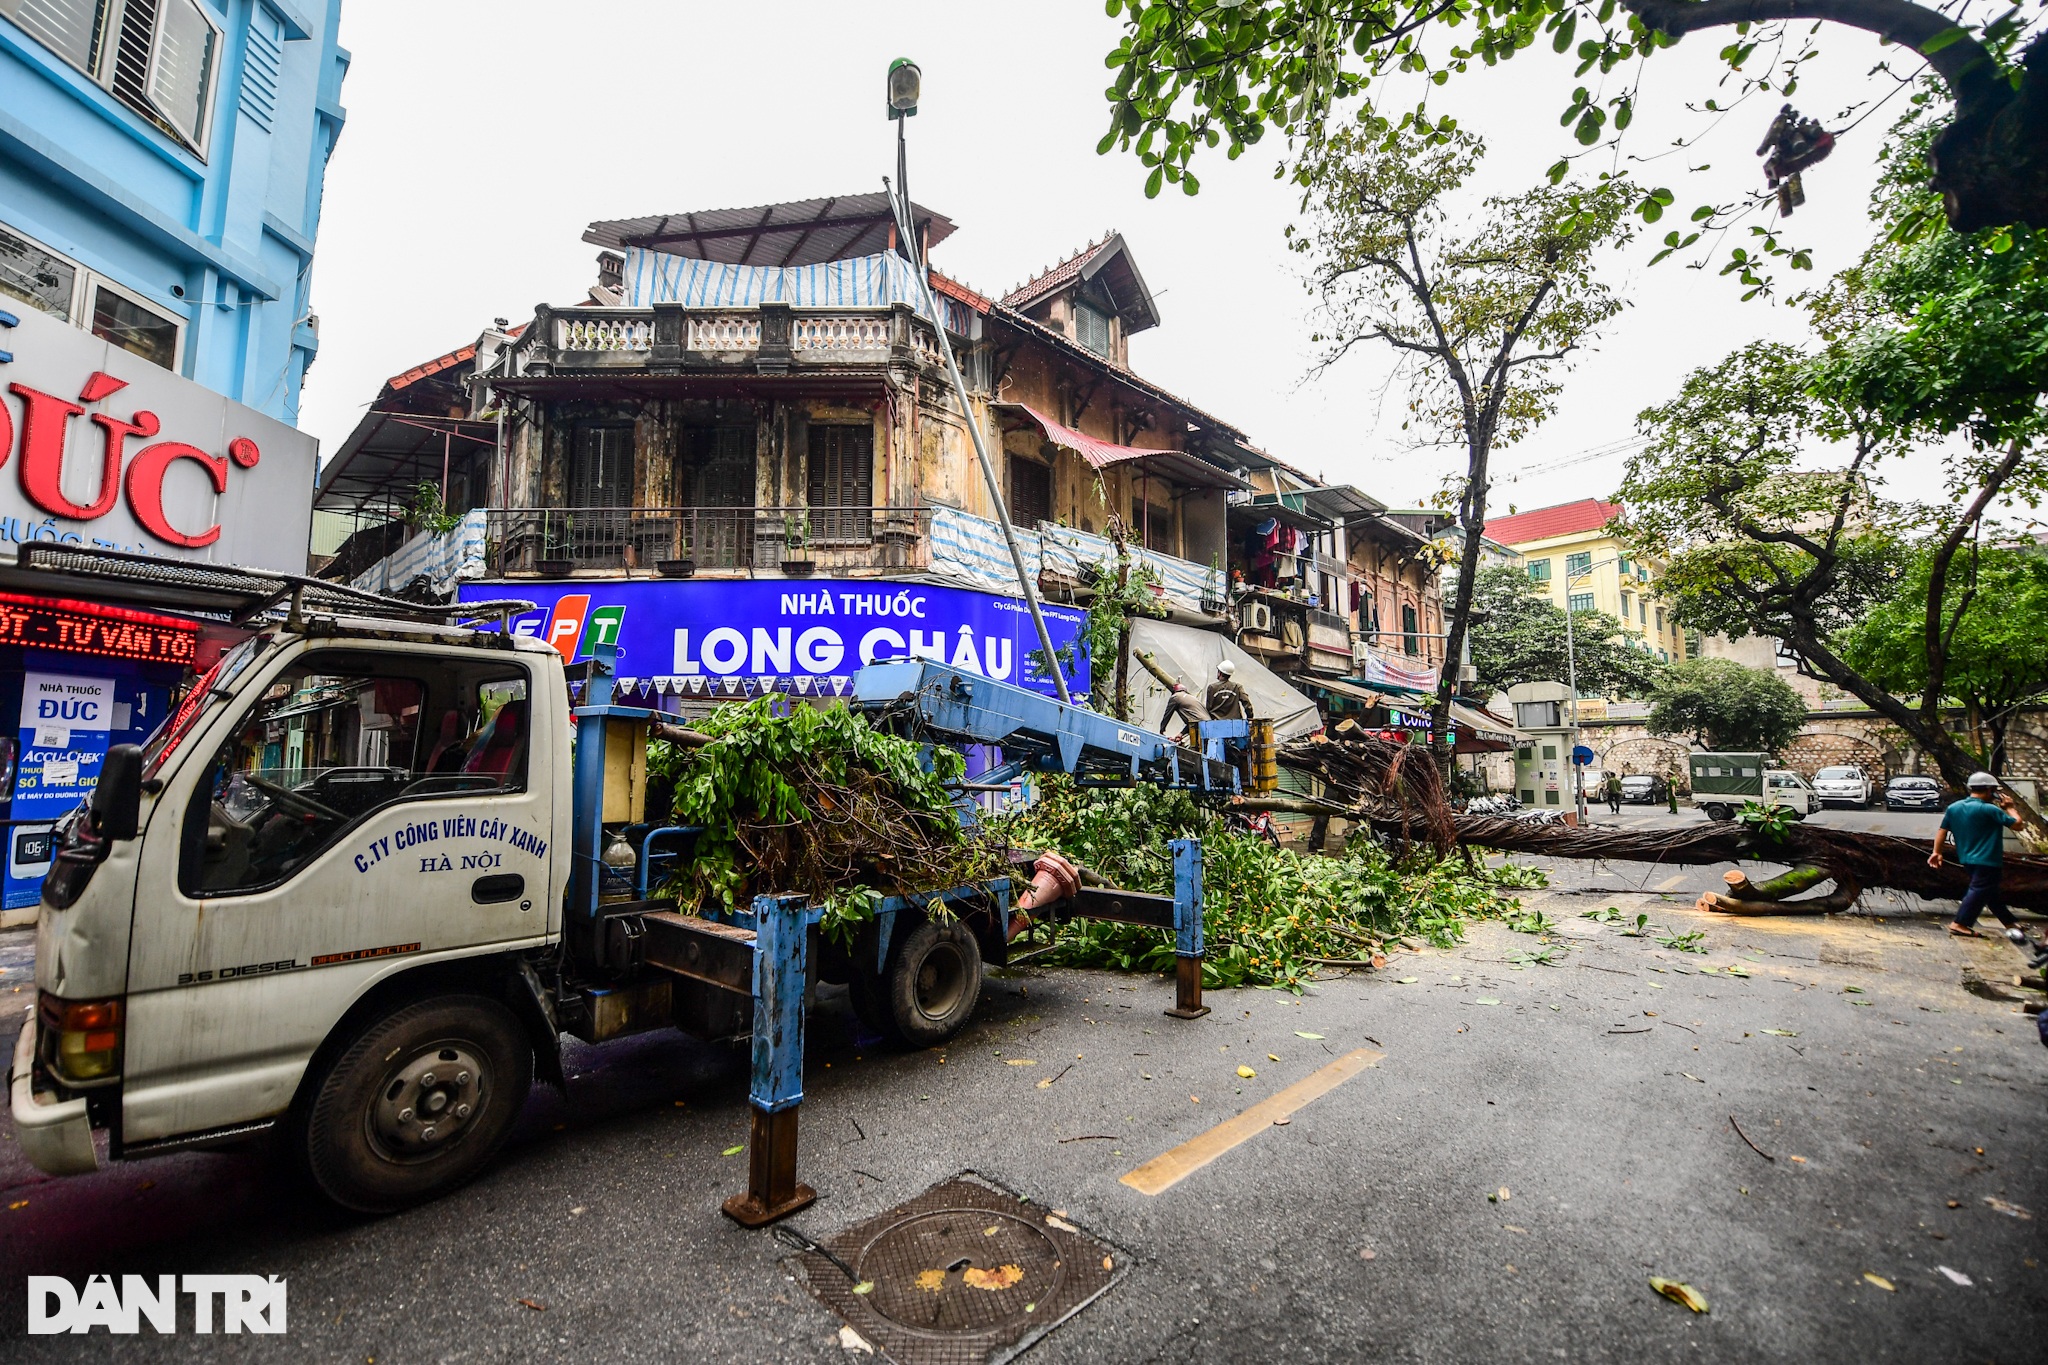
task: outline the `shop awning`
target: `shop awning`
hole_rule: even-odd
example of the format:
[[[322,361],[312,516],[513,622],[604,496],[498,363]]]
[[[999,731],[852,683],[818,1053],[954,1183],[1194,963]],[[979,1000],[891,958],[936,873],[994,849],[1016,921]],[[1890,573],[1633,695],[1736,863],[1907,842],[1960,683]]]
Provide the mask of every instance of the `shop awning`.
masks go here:
[[[1482,738],[1502,750],[1513,748],[1521,737],[1511,722],[1485,711],[1453,701],[1450,708],[1451,721],[1460,734]]]
[[[1006,413],[1021,414],[1040,429],[1049,442],[1075,452],[1098,470],[1133,461],[1143,461],[1141,468],[1180,483],[1199,487],[1242,489],[1249,486],[1242,479],[1196,456],[1182,451],[1141,448],[1116,444],[1096,438],[1060,423],[1024,404],[1005,403],[993,405]]]
[[[494,422],[376,410],[367,412],[336,453],[321,469],[313,505],[322,511],[349,512],[372,508],[381,512],[407,505],[421,482],[439,486],[448,467],[455,460],[467,461],[479,448],[496,449],[497,430]]]
[[[1163,725],[1168,691],[1135,657],[1140,651],[1151,654],[1156,664],[1181,681],[1197,698],[1204,695],[1220,661],[1229,660],[1235,666],[1234,679],[1250,696],[1254,715],[1275,720],[1275,736],[1283,741],[1312,733],[1322,728],[1322,718],[1313,701],[1221,633],[1148,618],[1132,618],[1128,645],[1132,654],[1129,676],[1139,724],[1156,731]]]

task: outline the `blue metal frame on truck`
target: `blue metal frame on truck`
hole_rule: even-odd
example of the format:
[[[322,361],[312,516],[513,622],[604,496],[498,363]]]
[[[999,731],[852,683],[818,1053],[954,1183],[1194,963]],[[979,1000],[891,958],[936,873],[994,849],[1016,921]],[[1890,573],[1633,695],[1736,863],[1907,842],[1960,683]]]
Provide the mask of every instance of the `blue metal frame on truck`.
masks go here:
[[[760,1226],[807,1206],[817,1195],[795,1179],[798,1119],[803,1097],[804,1007],[812,963],[812,932],[822,919],[822,888],[756,896],[749,911],[685,916],[646,899],[654,861],[677,855],[654,847],[658,838],[688,837],[689,827],[661,826],[641,834],[631,885],[642,900],[603,904],[607,746],[619,727],[642,743],[648,731],[614,723],[654,724],[662,713],[613,703],[618,631],[594,638],[576,722],[572,866],[565,938],[596,962],[642,963],[683,978],[685,985],[749,997],[752,1064],[748,1190],[725,1201],[723,1211],[746,1226]],[[1227,793],[1237,789],[1237,770],[1224,760],[1222,735],[1205,736],[1206,754],[1089,711],[946,665],[923,660],[869,665],[854,678],[853,700],[883,725],[898,723],[942,741],[1001,745],[1043,768],[1093,775],[1098,781],[1153,782]],[[1202,853],[1199,839],[1173,841],[1174,893],[1171,898],[1091,887],[1029,914],[1054,922],[1098,917],[1172,930],[1178,983],[1172,1016],[1190,1019],[1209,1013],[1200,997],[1203,944]],[[897,919],[935,905],[991,908],[1005,937],[1024,931],[1029,919],[1012,920],[1012,881],[999,879],[887,899],[876,909],[876,971],[885,970]]]

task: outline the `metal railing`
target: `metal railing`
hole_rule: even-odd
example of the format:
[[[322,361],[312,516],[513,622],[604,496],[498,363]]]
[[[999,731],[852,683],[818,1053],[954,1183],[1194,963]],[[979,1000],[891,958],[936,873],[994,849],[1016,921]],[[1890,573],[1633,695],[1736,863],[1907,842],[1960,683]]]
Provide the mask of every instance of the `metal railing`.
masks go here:
[[[815,569],[923,567],[927,560],[930,508],[828,507],[595,507],[591,508],[492,508],[486,512],[486,558],[494,572],[545,573],[605,569],[642,569],[672,574],[747,570],[794,571],[802,564]]]

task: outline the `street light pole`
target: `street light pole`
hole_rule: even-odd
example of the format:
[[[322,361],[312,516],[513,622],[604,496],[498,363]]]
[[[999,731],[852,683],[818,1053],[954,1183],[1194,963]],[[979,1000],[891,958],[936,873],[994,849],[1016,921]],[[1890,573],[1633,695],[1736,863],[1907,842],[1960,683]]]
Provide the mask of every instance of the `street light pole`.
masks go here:
[[[904,119],[915,114],[921,86],[921,71],[910,59],[896,59],[889,68],[887,85],[889,117],[898,123],[898,179],[890,188],[894,214],[905,255],[911,262],[926,315],[930,321],[968,432],[971,438],[1012,563],[1059,700],[1066,705],[1073,701],[1039,604],[1037,593],[1024,562],[995,471],[930,284],[929,273],[916,238],[914,212],[908,195]]]
[[[1572,766],[1574,773],[1575,807],[1579,824],[1584,825],[1587,819],[1585,796],[1583,788],[1583,766],[1577,762],[1576,751],[1580,744],[1579,714],[1575,662],[1575,642],[1571,601],[1571,587],[1576,581],[1589,577],[1596,568],[1619,562],[1619,556],[1588,564],[1584,570],[1574,575],[1568,568],[1565,577],[1566,601],[1564,609],[1566,620],[1568,678],[1572,743]]]

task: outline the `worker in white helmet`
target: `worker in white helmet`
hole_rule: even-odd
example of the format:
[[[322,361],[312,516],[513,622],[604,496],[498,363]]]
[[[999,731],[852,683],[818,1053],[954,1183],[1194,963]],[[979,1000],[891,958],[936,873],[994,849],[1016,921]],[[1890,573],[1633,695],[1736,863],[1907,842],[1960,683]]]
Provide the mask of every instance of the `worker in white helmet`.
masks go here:
[[[1206,691],[1204,703],[1209,716],[1216,719],[1250,719],[1252,715],[1251,701],[1245,689],[1234,680],[1235,665],[1227,658],[1218,663],[1215,679]]]

